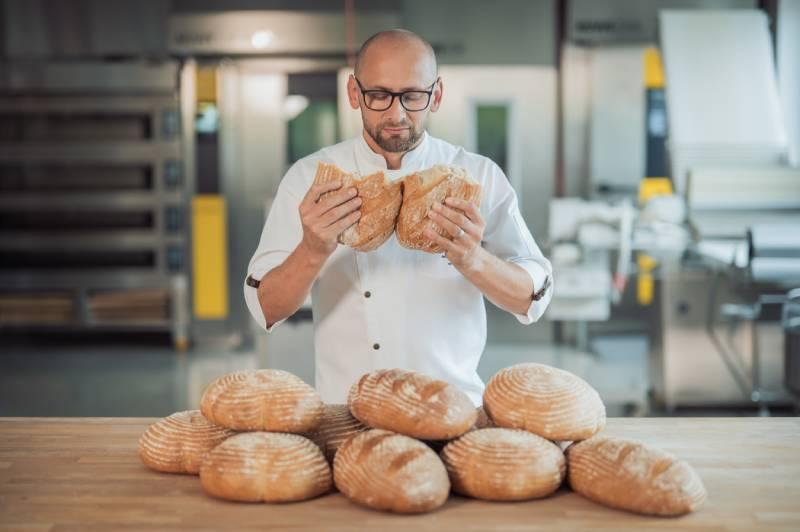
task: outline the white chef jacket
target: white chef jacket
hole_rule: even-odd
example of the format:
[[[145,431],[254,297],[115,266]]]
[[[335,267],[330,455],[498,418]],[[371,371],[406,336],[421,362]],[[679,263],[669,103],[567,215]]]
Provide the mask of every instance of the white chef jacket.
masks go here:
[[[345,403],[350,388],[364,373],[383,368],[398,368],[417,371],[456,385],[478,406],[482,401],[483,383],[476,370],[486,342],[487,327],[483,294],[441,255],[402,248],[393,234],[382,246],[372,252],[360,252],[340,244],[325,263],[311,289],[316,369],[316,388],[325,403]],[[356,171],[363,176],[381,170],[392,180],[437,164],[461,166],[483,187],[480,211],[486,223],[482,246],[494,255],[519,265],[531,275],[535,291],[542,288],[553,269],[535,242],[520,213],[515,192],[501,169],[491,160],[425,134],[420,144],[403,156],[400,170],[388,170],[384,158],[372,151],[362,135],[321,150],[296,162],[283,178],[266,221],[259,244],[249,264],[248,274],[258,280],[285,260],[303,238],[298,206],[314,180],[318,161],[333,163],[348,173]],[[515,315],[521,324],[531,324],[542,315],[552,296],[552,289],[547,289],[543,298],[532,302],[525,315]],[[267,329],[255,288],[244,284],[245,302],[260,327]],[[283,322],[274,323],[267,333]]]

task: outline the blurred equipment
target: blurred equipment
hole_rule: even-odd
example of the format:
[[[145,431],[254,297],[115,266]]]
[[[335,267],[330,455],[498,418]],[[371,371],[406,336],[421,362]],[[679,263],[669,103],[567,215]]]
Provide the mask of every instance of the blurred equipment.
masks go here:
[[[795,395],[795,398],[800,402],[800,288],[789,292],[783,307],[783,316],[784,338],[785,385],[788,390]]]
[[[800,170],[788,166],[788,145],[778,96],[771,39],[765,14],[756,10],[740,10],[695,12],[666,10],[660,14],[661,39],[666,69],[667,108],[670,122],[669,146],[673,181],[685,200],[693,241],[680,261],[670,264],[663,272],[660,340],[656,360],[662,376],[656,396],[668,409],[680,406],[757,404],[765,414],[767,405],[787,402],[781,344],[780,311],[786,289],[800,284]]]
[[[9,63],[0,82],[0,303],[0,328],[35,330],[169,331],[176,346],[187,344],[187,325],[174,318],[181,315],[176,309],[188,305],[184,293],[172,290],[177,278],[185,277],[188,229],[186,219],[187,184],[183,173],[177,81],[178,66],[174,63]]]

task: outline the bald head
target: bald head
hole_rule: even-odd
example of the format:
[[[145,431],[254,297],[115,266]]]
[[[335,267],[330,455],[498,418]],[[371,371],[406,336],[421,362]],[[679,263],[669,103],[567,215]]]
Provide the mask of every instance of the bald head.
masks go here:
[[[402,29],[393,29],[376,33],[365,41],[357,54],[354,72],[356,77],[360,79],[364,72],[372,69],[376,64],[390,60],[413,64],[401,65],[396,66],[415,69],[431,81],[437,77],[437,65],[435,53],[432,46],[422,38],[413,32]]]

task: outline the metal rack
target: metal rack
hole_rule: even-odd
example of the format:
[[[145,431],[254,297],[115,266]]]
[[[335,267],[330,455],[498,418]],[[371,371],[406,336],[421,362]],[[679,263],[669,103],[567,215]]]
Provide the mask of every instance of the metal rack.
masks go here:
[[[191,185],[184,176],[177,63],[100,63],[68,64],[9,66],[0,80],[0,310],[0,328],[27,328],[61,330],[147,330],[171,332],[175,345],[182,348],[187,344],[189,228],[188,213]],[[68,300],[67,312],[51,314],[55,319],[37,319],[37,309],[48,308],[47,296],[62,305]],[[14,302],[30,312],[30,319],[14,311]]]

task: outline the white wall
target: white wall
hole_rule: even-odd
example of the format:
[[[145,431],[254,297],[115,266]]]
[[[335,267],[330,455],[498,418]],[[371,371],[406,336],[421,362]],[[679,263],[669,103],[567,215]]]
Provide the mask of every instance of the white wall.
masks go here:
[[[780,0],[778,5],[776,46],[777,50],[777,67],[778,85],[790,149],[790,155],[793,166],[800,166],[800,0]]]

